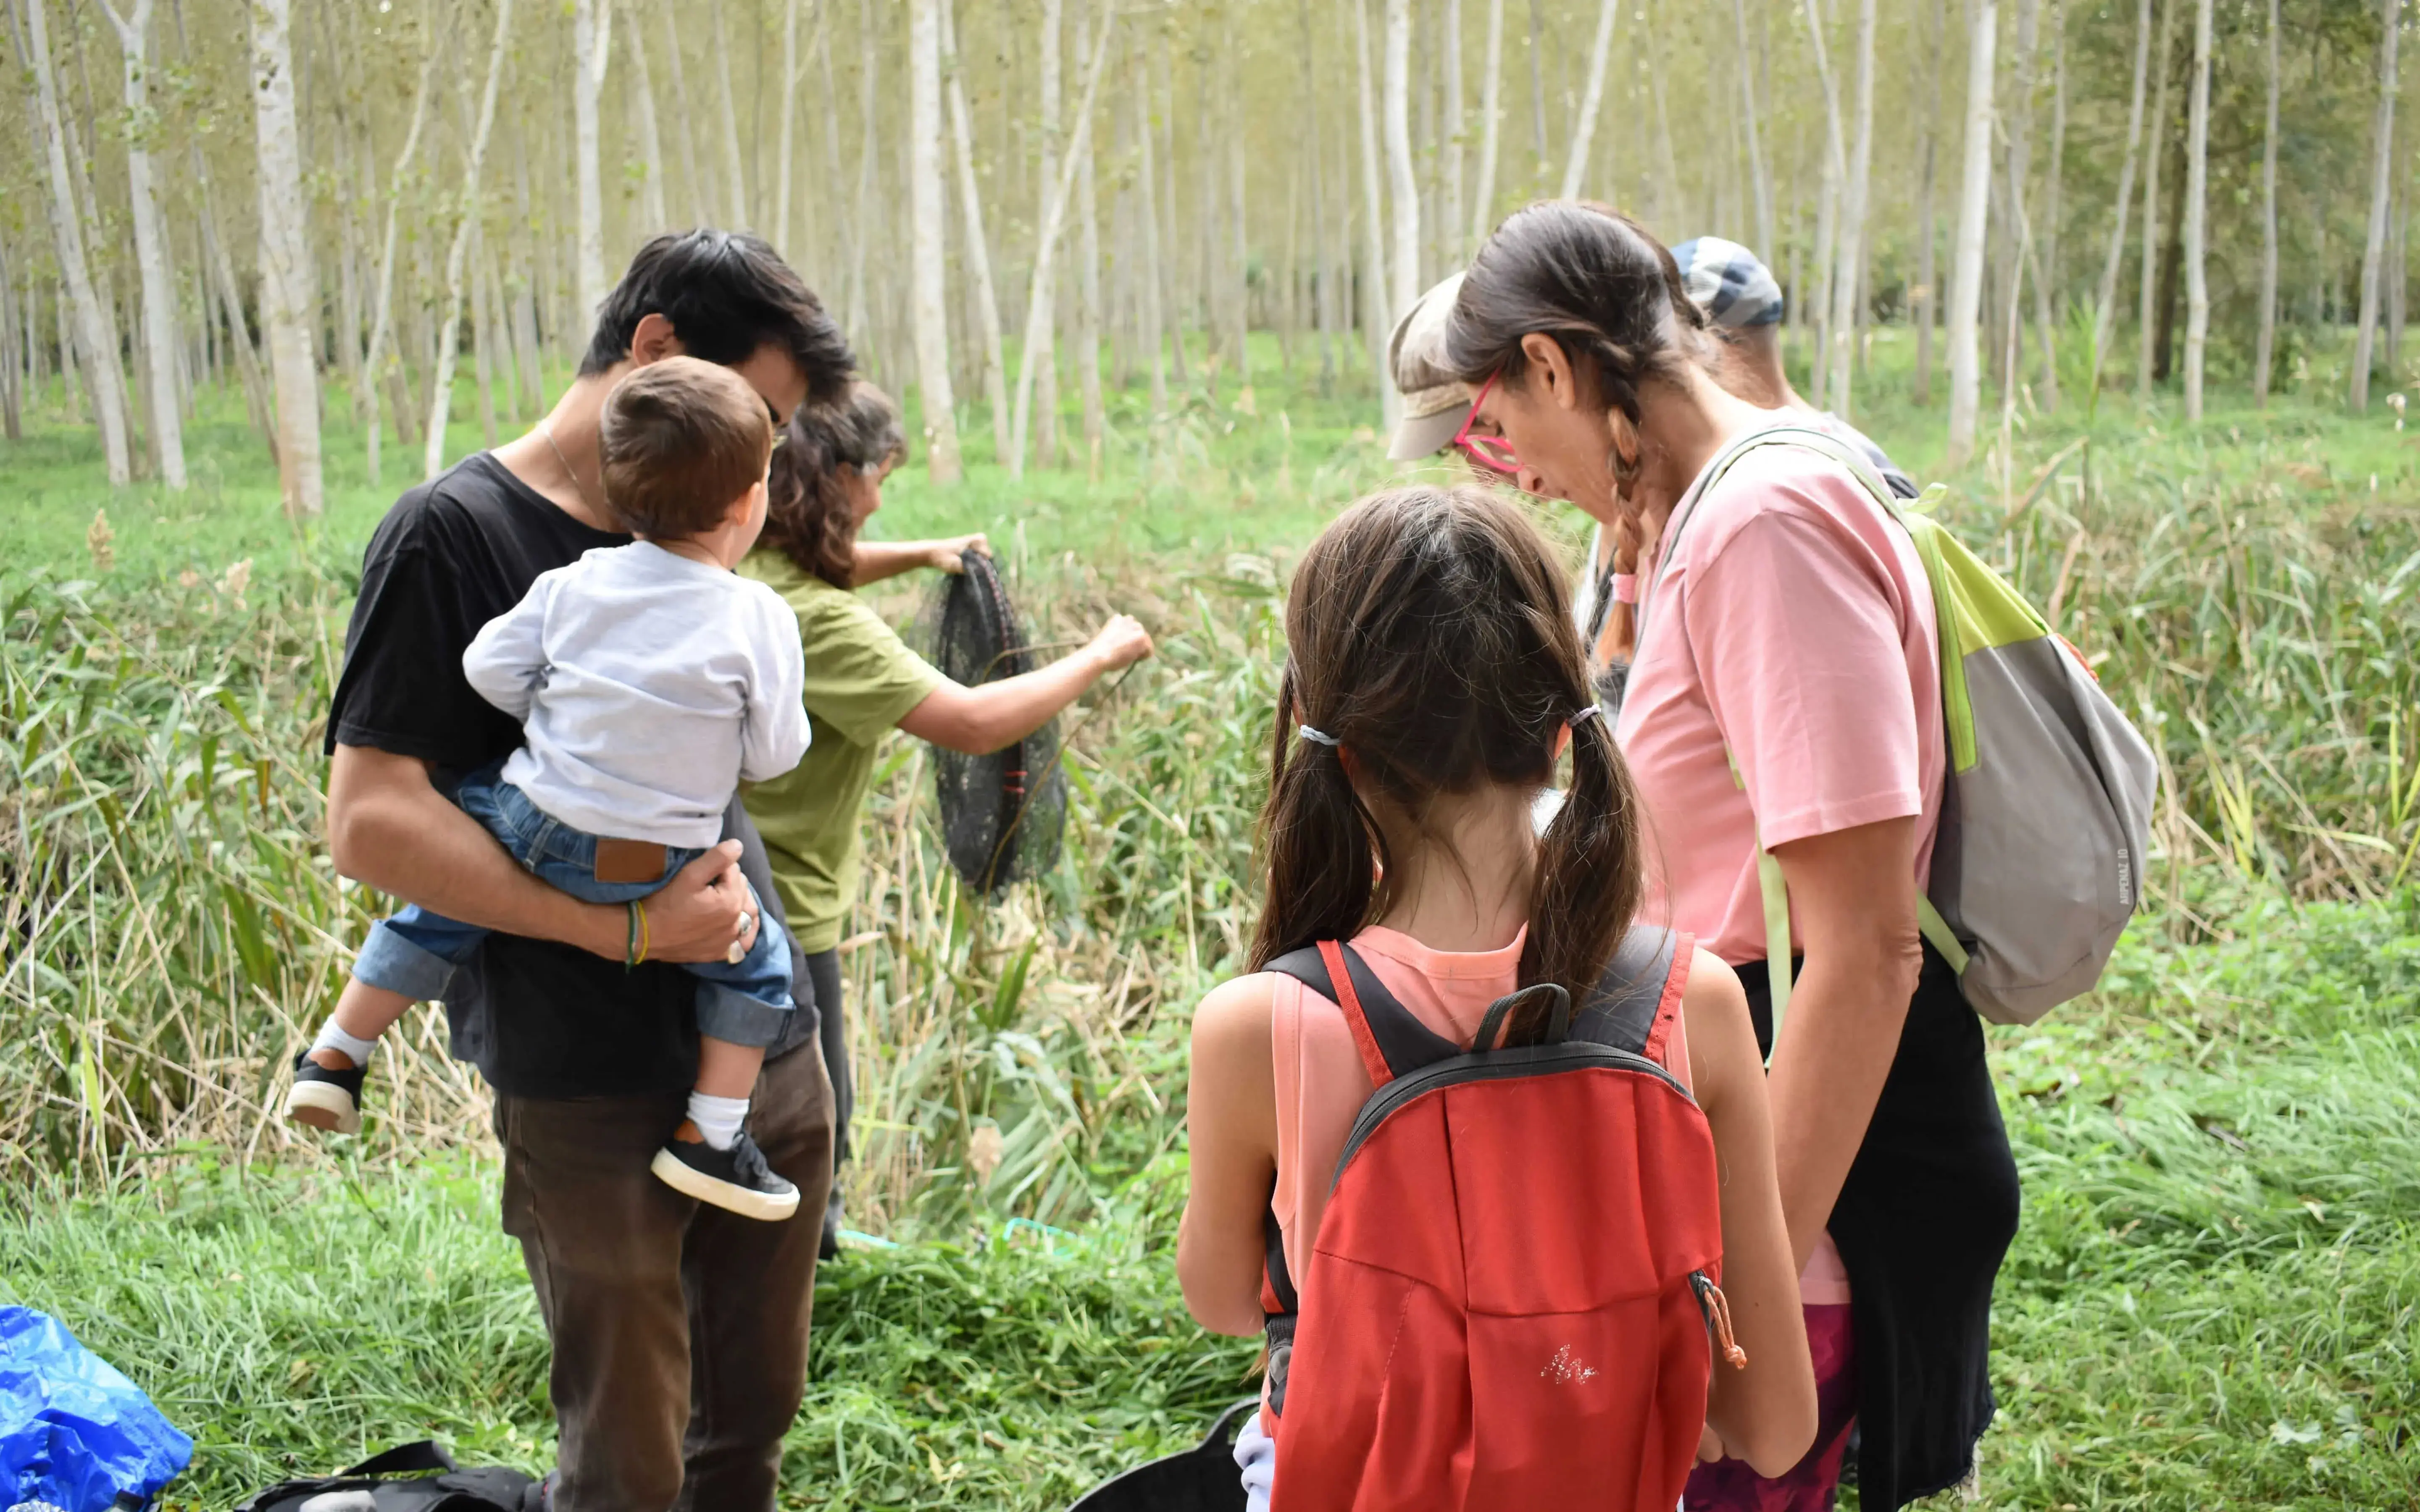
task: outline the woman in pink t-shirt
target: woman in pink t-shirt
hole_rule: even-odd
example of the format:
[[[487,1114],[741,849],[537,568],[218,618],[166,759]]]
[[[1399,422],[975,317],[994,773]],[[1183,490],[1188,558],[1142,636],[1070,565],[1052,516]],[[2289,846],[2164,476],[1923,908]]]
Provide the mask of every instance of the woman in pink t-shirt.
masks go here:
[[[2017,1222],[2017,1178],[1984,1060],[1981,1030],[1947,964],[1921,944],[1916,918],[1944,795],[1944,738],[1935,619],[1923,568],[1906,533],[1842,463],[1813,446],[1762,444],[1708,486],[1710,466],[1740,439],[1788,421],[1724,392],[1708,374],[1709,338],[1669,253],[1631,221],[1605,208],[1559,201],[1529,207],[1502,223],[1466,274],[1449,340],[1450,366],[1480,391],[1473,414],[1493,423],[1544,490],[1658,543],[1639,573],[1641,632],[1617,733],[1638,785],[1662,864],[1659,903],[1739,971],[1769,1041],[1768,936],[1759,881],[1760,850],[1772,853],[1787,884],[1795,969],[1785,1034],[1769,1050],[1778,1173],[1820,1375],[1827,1378],[1824,1425],[1807,1462],[1774,1481],[1726,1459],[1692,1478],[1689,1507],[1826,1508],[1854,1411],[1863,1505],[1886,1511],[1965,1478],[1993,1408],[1987,1360],[1991,1286]]]

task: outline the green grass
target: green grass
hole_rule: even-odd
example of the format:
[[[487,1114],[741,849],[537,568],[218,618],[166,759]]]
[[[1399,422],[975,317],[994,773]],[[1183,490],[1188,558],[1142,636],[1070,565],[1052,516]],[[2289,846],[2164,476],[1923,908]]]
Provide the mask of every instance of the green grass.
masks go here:
[[[2319,360],[2304,392],[2256,416],[2227,396],[2198,429],[2178,424],[2173,396],[2033,414],[1953,481],[1948,520],[2036,597],[2140,719],[2164,763],[2147,913],[2095,1000],[1993,1041],[2027,1207],[1996,1307],[2001,1417],[1984,1449],[1986,1500],[2013,1507],[2420,1506],[2420,485],[2394,411],[2341,415]],[[288,1142],[263,1110],[379,901],[335,879],[319,844],[322,717],[361,544],[403,481],[407,448],[390,447],[387,487],[365,486],[358,434],[332,424],[329,515],[302,532],[282,521],[268,459],[225,395],[205,395],[186,496],[103,488],[91,436],[58,424],[54,396],[26,442],[0,454],[16,505],[0,527],[0,1295],[52,1308],[137,1377],[202,1443],[189,1504],[434,1431],[476,1457],[538,1467],[551,1455],[540,1334],[513,1248],[498,1232],[481,1094],[424,1016],[387,1058],[370,1131],[334,1149]],[[1249,407],[1232,380],[1152,417],[1136,391],[1115,396],[1101,467],[1004,475],[979,411],[965,422],[969,481],[941,491],[914,465],[895,477],[876,527],[889,537],[989,530],[1042,640],[1080,633],[1113,607],[1142,614],[1163,655],[1072,719],[1067,859],[992,910],[970,905],[937,859],[923,763],[911,741],[888,751],[876,786],[861,928],[880,937],[847,959],[861,1072],[861,1162],[846,1174],[853,1221],[905,1246],[853,1255],[822,1280],[813,1387],[786,1467],[795,1505],[1053,1508],[1113,1469],[1180,1442],[1247,1383],[1254,1350],[1194,1331],[1174,1300],[1167,1250],[1185,1180],[1180,1093],[1190,1005],[1233,965],[1251,924],[1250,826],[1277,664],[1284,566],[1341,503],[1387,473],[1367,387],[1284,382],[1264,342]],[[1942,416],[1909,402],[1904,344],[1879,343],[1859,418],[1921,476],[1937,467]],[[987,1126],[1005,1152],[987,1179],[966,1157]],[[112,527],[105,566],[87,545],[97,507]]]

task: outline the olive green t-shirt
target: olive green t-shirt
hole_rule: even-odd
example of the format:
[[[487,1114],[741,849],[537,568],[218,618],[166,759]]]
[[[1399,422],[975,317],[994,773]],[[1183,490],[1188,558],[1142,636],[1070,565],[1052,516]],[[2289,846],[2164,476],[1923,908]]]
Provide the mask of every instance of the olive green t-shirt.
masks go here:
[[[744,789],[744,802],[765,842],[771,872],[799,949],[808,955],[836,947],[856,889],[861,849],[861,812],[882,736],[938,687],[944,676],[916,653],[865,602],[799,568],[777,550],[752,552],[739,564],[739,574],[772,587],[793,609],[799,625],[805,670],[803,702],[811,722],[812,745],[798,766],[780,778]]]

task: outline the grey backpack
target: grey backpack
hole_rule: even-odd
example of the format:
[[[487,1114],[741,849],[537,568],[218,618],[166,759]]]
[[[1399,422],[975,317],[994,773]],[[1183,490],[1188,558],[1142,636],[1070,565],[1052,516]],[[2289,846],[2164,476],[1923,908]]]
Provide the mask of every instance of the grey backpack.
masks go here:
[[[2081,658],[2010,585],[1927,513],[1945,490],[1937,484],[1910,510],[1898,501],[1863,457],[1823,431],[1781,424],[1738,439],[1710,464],[1673,512],[1659,560],[1668,560],[1702,498],[1741,456],[1763,445],[1789,445],[1815,451],[1840,464],[1911,535],[1925,565],[1939,627],[1948,777],[1927,895],[1918,899],[1922,933],[1959,974],[1962,995],[1980,1015],[1998,1024],[2026,1025],[2093,987],[2136,905],[2158,775],[2153,753]],[[1778,863],[1760,853],[1769,962],[1787,962],[1791,953],[1787,892]],[[1789,971],[1776,968],[1771,975],[1775,1041],[1788,998]],[[1640,594],[1637,639],[1644,646],[1652,593]]]

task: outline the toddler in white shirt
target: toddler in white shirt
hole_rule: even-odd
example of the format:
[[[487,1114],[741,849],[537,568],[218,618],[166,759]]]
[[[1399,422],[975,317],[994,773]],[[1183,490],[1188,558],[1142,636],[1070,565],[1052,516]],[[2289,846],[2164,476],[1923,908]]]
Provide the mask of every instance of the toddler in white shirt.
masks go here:
[[[536,876],[584,900],[628,906],[631,965],[647,958],[646,900],[717,841],[737,782],[768,780],[795,767],[809,745],[796,619],[776,593],[730,570],[753,545],[765,519],[772,430],[764,401],[731,370],[687,357],[642,367],[615,388],[603,409],[601,445],[607,501],[639,537],[539,576],[518,606],[485,625],[462,656],[466,680],[494,706],[523,720],[524,744],[501,764],[466,778],[454,798]],[[742,1123],[763,1055],[794,1011],[786,933],[768,923],[726,962],[695,964],[701,1068],[686,1117],[652,1162],[655,1174],[686,1195],[749,1216],[776,1221],[796,1211],[797,1188],[768,1168]],[[286,1116],[319,1130],[357,1131],[362,1080],[374,1041],[415,1001],[440,997],[488,931],[412,905],[374,926],[333,1015],[297,1064]]]

